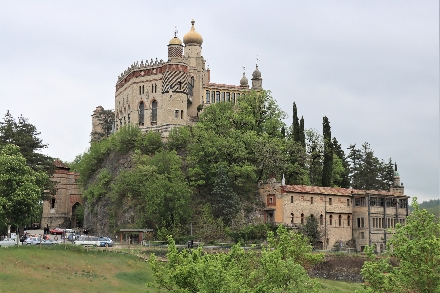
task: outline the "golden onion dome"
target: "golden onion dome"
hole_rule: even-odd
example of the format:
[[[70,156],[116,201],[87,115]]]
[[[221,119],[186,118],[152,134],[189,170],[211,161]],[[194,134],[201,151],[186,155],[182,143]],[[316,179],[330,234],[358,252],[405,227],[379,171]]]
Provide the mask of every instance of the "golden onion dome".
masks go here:
[[[182,45],[182,41],[176,36],[174,37],[169,41],[169,45]]]
[[[201,45],[202,45],[203,41],[203,39],[201,35],[195,31],[194,25],[195,21],[193,20],[191,21],[192,25],[192,26],[189,32],[183,37],[183,41],[186,46],[186,44],[195,43]]]

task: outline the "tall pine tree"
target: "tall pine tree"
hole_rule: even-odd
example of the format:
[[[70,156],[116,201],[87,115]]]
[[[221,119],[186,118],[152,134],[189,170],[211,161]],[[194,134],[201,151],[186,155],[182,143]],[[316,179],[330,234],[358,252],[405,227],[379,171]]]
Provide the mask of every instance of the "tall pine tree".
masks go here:
[[[328,119],[325,115],[323,118],[323,128],[324,150],[323,168],[322,177],[322,186],[327,187],[333,186],[332,185],[332,180],[333,158],[333,147],[331,137],[331,129],[330,124]]]
[[[298,117],[297,112],[297,107],[295,101],[293,104],[293,123],[292,121],[293,129],[293,137],[295,142],[299,142],[300,140],[300,126]]]

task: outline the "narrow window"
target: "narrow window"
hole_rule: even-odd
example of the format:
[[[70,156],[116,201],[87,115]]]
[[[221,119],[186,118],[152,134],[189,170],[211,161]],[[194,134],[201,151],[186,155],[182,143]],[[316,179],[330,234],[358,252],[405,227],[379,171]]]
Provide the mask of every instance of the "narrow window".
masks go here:
[[[291,213],[291,224],[294,224],[294,215],[295,214]]]
[[[364,227],[364,218],[361,218],[361,227]]]
[[[320,217],[320,221],[319,219],[320,225],[323,225],[323,216],[321,213]]]
[[[154,93],[154,85],[152,83],[151,87],[152,85],[151,93]]]
[[[347,206],[350,206],[350,201],[351,200],[347,199]]]
[[[55,198],[52,198],[51,201],[50,205],[51,203],[51,209],[54,209],[55,207]]]
[[[182,109],[181,111],[181,119],[183,119],[183,115],[184,111]]]
[[[177,119],[179,115],[179,110],[175,110],[175,115],[173,116]]]
[[[235,93],[230,94],[232,95],[232,99],[231,97],[232,103],[235,103]]]
[[[292,195],[290,198],[290,202],[293,203],[294,201],[294,197]]]
[[[329,217],[329,225],[332,225],[333,216],[331,214]]]
[[[342,226],[342,215],[339,215],[338,220],[339,227],[340,226]]]
[[[155,99],[152,103],[152,122],[157,122],[157,102]]]
[[[210,102],[210,91],[208,90],[206,90],[206,103],[209,104]]]
[[[220,93],[218,90],[216,93],[216,102],[220,102]]]
[[[329,205],[332,205],[332,198],[329,198]]]
[[[215,103],[215,91],[211,91],[211,99],[212,103]]]
[[[224,102],[225,102],[225,92],[222,92],[221,95],[221,101]]]
[[[347,217],[347,226],[350,226],[351,218],[349,214]]]
[[[273,198],[271,196],[269,199],[269,203],[273,203]]]
[[[155,93],[157,93],[157,84],[155,84],[154,89]]]
[[[311,197],[311,204],[313,204],[313,197]]]
[[[144,103],[142,102],[140,102],[139,107],[139,124],[140,126],[144,126]]]
[[[303,226],[304,222],[304,215],[302,212],[301,217],[301,223]]]
[[[142,85],[142,94],[144,94],[144,85]]]
[[[142,92],[142,86],[139,86],[139,93],[141,96]]]
[[[228,91],[226,94],[226,101],[229,102],[230,102],[230,94]]]

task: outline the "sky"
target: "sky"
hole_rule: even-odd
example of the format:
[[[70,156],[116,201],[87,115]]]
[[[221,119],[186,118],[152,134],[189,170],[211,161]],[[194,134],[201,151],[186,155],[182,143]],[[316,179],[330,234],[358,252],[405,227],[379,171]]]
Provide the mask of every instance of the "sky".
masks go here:
[[[305,128],[312,128],[322,133],[322,116],[328,116],[332,133],[346,150],[352,143],[359,147],[365,142],[369,143],[377,158],[396,162],[407,196],[418,196],[419,202],[439,198],[439,1],[246,1],[9,1],[1,0],[0,5],[0,114],[2,118],[8,109],[15,118],[23,114],[41,133],[40,138],[49,146],[42,152],[65,161],[73,161],[76,156],[87,151],[90,139],[92,111],[101,104],[105,109],[113,109],[117,77],[134,62],[154,58],[167,60],[167,46],[176,28],[181,39],[191,28],[191,19],[195,19],[195,28],[203,37],[202,54],[211,68],[211,82],[238,85],[244,69],[249,80],[257,62],[262,75],[264,89],[270,90],[281,108],[292,117],[292,103],[296,102],[299,117],[304,116]],[[290,126],[291,117],[284,121]]]

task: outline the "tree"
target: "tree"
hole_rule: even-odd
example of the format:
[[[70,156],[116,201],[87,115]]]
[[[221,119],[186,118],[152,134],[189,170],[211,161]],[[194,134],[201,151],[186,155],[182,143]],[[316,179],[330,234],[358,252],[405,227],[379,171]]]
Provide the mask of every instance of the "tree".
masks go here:
[[[349,171],[350,165],[341,146],[334,136],[332,142],[334,155],[333,164],[333,179],[332,177],[333,186],[344,188],[349,188],[350,186]]]
[[[363,277],[365,281],[365,292],[418,292],[422,293],[435,292],[440,292],[440,223],[434,219],[434,216],[430,214],[425,210],[421,210],[417,203],[417,198],[413,198],[412,205],[415,209],[408,217],[405,226],[397,224],[395,229],[395,233],[387,244],[387,247],[390,251],[390,255],[385,258],[378,258],[373,253],[373,246],[367,250],[370,260],[365,262],[361,271]],[[393,266],[391,262],[392,258],[397,265]]]
[[[39,209],[39,204],[41,199],[41,195],[44,190],[40,182],[44,182],[48,177],[46,173],[42,171],[35,171],[30,167],[26,165],[26,159],[21,155],[19,147],[12,144],[8,144],[0,149],[0,225],[8,225],[8,230],[11,225],[15,225],[18,227],[28,224],[28,215],[33,214],[33,210]]]
[[[317,247],[319,242],[321,241],[321,232],[320,232],[317,218],[312,215],[306,218],[306,222],[305,224],[300,226],[299,230],[303,235],[309,239],[310,243],[313,247]]]
[[[94,113],[94,118],[96,119],[98,128],[97,131],[92,131],[91,134],[91,141],[98,141],[102,139],[103,138],[109,137],[113,130],[114,125],[115,121],[115,114],[113,110],[106,110],[100,106]]]
[[[297,107],[295,101],[293,104],[293,111],[292,109],[293,117],[293,122],[292,126],[293,132],[293,137],[294,141],[299,142],[300,142],[301,139],[300,134],[300,126],[298,117],[297,112]]]
[[[331,137],[331,129],[330,124],[328,119],[325,115],[323,118],[323,129],[324,149],[322,179],[322,186],[327,187],[331,187],[332,185],[332,180],[333,158],[333,147]]]
[[[323,259],[323,254],[313,254],[312,249],[304,235],[287,231],[285,227],[281,226],[277,230],[276,237],[273,232],[268,232],[268,245],[262,248],[261,253],[252,250],[246,251],[238,245],[233,246],[228,253],[208,254],[203,252],[201,247],[190,251],[184,250],[179,252],[171,236],[168,237],[169,245],[166,263],[159,262],[153,254],[149,261],[151,265],[155,282],[148,285],[156,288],[161,292],[228,292],[247,293],[254,292],[258,293],[269,292],[319,292],[318,282],[308,276],[304,267],[318,262]]]
[[[324,145],[323,138],[317,131],[313,129],[306,130],[306,139],[307,139],[306,143],[307,163],[309,174],[310,184],[316,186],[320,186],[322,182],[322,162]]]

